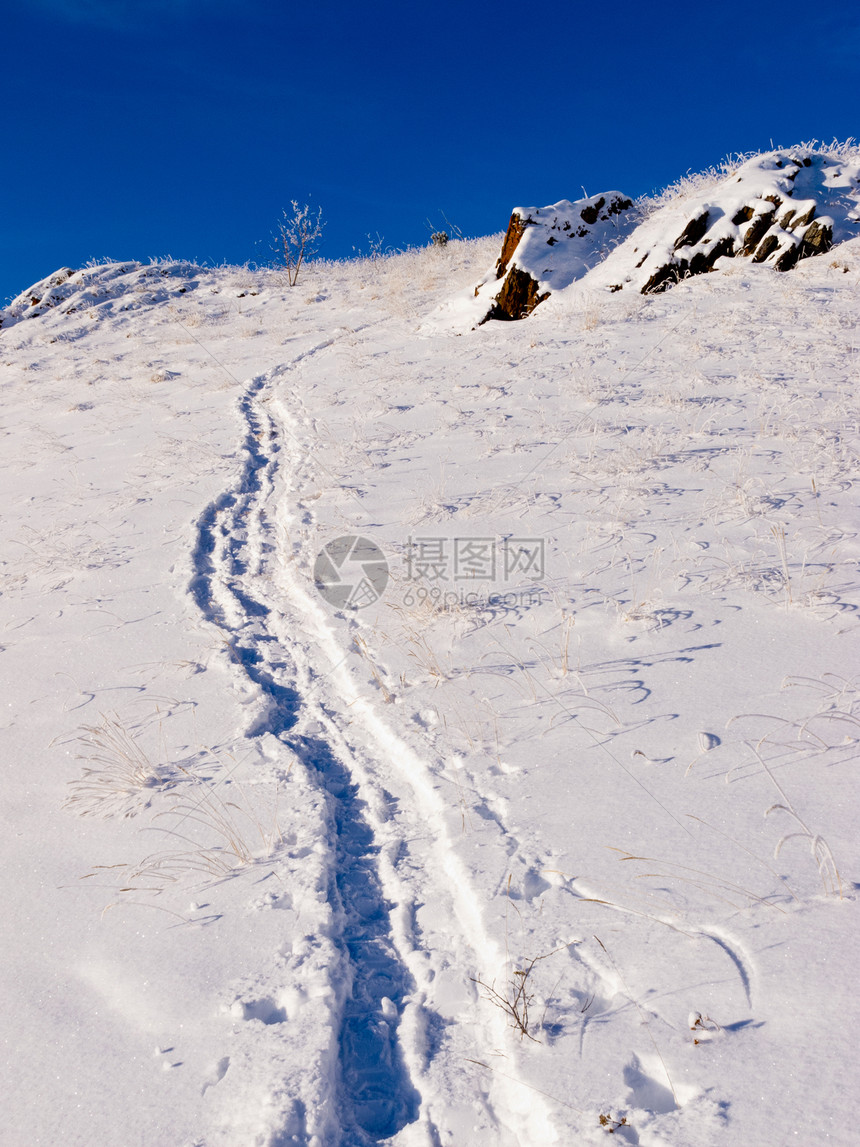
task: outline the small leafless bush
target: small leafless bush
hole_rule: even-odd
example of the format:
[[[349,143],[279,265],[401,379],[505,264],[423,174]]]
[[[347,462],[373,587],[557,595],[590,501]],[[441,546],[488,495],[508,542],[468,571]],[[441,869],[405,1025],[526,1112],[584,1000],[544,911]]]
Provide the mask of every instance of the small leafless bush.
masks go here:
[[[315,214],[309,205],[300,206],[296,200],[291,200],[291,213],[284,209],[282,218],[278,225],[277,247],[286,267],[289,286],[295,286],[303,263],[313,257],[319,247],[325,225],[320,207]]]
[[[527,1038],[533,1042],[540,1042],[532,1033],[533,1022],[530,1015],[530,1008],[536,998],[530,987],[529,980],[535,965],[546,957],[533,957],[525,960],[522,968],[514,969],[504,991],[497,991],[494,980],[490,985],[478,978],[472,977],[472,981],[483,990],[484,998],[498,1007],[505,1013],[512,1027],[520,1033],[521,1039]]]

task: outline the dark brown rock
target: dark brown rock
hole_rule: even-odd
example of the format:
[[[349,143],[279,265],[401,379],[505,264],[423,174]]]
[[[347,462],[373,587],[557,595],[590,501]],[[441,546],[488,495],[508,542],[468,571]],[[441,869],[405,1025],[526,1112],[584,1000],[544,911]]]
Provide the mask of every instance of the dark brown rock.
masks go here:
[[[769,235],[759,244],[752,257],[753,263],[762,263],[779,245],[779,238],[775,235]]]
[[[607,205],[604,195],[594,202],[581,210],[580,215],[585,224],[592,225],[599,219],[607,220],[614,215],[619,215],[632,206],[632,200],[619,196],[613,197]]]
[[[775,217],[776,207],[769,212],[765,212],[753,218],[751,225],[744,234],[742,242],[741,254],[745,256],[752,255],[762,238],[772,225]]]
[[[641,293],[645,295],[660,292],[677,283],[681,279],[680,264],[676,263],[670,263],[662,266],[653,274],[642,288]]]
[[[707,252],[698,251],[691,260],[681,259],[664,266],[654,273],[642,289],[641,294],[660,293],[685,278],[705,273],[711,270],[719,258],[733,255],[733,244],[731,238],[725,238],[714,244]]]
[[[816,208],[814,204],[804,215],[796,219],[793,224],[791,229],[795,231],[811,223],[815,217],[816,213]],[[782,225],[787,226],[784,222]]]
[[[780,271],[788,271],[797,263],[800,257],[801,249],[801,244],[799,243],[785,249],[774,262],[774,267]]]
[[[507,320],[525,317],[554,290],[562,289],[585,273],[628,233],[635,219],[633,200],[615,190],[597,196],[576,201],[562,200],[546,207],[516,207],[510,217],[500,253],[493,272],[475,287],[475,296],[487,298],[488,313],[483,317]]]
[[[596,202],[583,209],[580,213],[581,217],[586,224],[593,225],[600,216],[601,210],[605,204],[605,199],[601,196]]]
[[[833,232],[831,227],[816,220],[811,223],[804,233],[801,245],[800,258],[825,253],[833,247]]]
[[[726,237],[713,245],[707,252],[698,252],[689,263],[689,274],[694,275],[711,271],[718,260],[723,257],[733,255],[734,249],[731,238]]]
[[[514,211],[511,216],[502,247],[501,253],[496,265],[496,279],[502,278],[506,271],[509,263],[528,225],[532,223],[531,219],[524,219]]]
[[[548,292],[538,295],[539,285],[528,273],[514,266],[509,272],[492,308],[482,322],[492,319],[507,321],[520,319],[528,316],[534,308],[548,297]]]
[[[685,227],[682,233],[675,242],[673,249],[676,251],[685,246],[693,246],[700,242],[700,241],[708,230],[709,214],[706,210],[703,214],[690,220]]]

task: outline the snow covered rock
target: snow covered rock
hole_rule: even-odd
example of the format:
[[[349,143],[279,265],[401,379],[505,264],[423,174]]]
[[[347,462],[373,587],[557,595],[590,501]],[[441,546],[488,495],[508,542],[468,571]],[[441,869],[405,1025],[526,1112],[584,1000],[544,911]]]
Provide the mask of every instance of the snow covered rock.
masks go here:
[[[68,290],[59,290],[74,273],[71,268],[63,267],[32,286],[14,299],[7,311],[0,311],[0,327],[5,323],[9,325],[20,317],[34,317],[40,314],[46,309],[55,305],[69,294]]]
[[[192,276],[196,268],[182,261],[165,260],[145,266],[136,262],[91,264],[76,271],[64,266],[28,288],[11,301],[5,309],[0,309],[0,327],[4,332],[21,321],[34,319],[55,308],[62,314],[70,317],[79,311],[87,311],[94,317],[106,317],[115,306],[122,310],[140,309],[196,289],[199,283]]]
[[[663,290],[683,278],[712,270],[721,257],[750,257],[753,262],[770,264],[782,272],[791,269],[800,259],[829,250],[833,245],[860,234],[860,163],[846,162],[841,156],[796,149],[789,152],[777,151],[750,159],[717,185],[656,210],[640,224],[627,241],[612,252],[598,272],[593,285],[618,290],[631,288],[646,294]]]
[[[515,208],[496,267],[475,289],[476,298],[485,299],[488,307],[479,320],[524,318],[551,294],[562,291],[578,281],[586,281],[589,287],[611,291],[630,289],[646,294],[662,291],[684,278],[713,270],[722,258],[745,257],[786,272],[803,258],[828,251],[833,246],[860,234],[860,162],[843,154],[797,148],[755,156],[701,189],[679,194],[667,202],[642,200],[634,204],[617,191],[575,202],[563,201],[545,208]]]
[[[605,257],[606,253],[630,231],[633,201],[615,190],[602,195],[574,201],[563,200],[547,207],[516,207],[512,213],[499,259],[494,270],[475,288],[475,297],[487,299],[488,309],[483,319],[518,319],[526,316],[551,293],[562,289],[583,275]]]

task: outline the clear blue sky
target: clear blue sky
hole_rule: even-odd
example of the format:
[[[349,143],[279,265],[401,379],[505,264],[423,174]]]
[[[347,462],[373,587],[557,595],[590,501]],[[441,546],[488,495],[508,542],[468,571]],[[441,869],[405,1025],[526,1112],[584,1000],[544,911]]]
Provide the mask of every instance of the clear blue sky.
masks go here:
[[[386,0],[294,2],[290,0],[3,0],[0,84],[4,88],[0,134],[0,302],[61,265],[79,266],[93,256],[144,260],[153,255],[238,263],[270,257],[269,238],[282,208],[293,198],[322,206],[328,225],[322,255],[345,256],[378,232],[392,247],[427,242],[426,216],[440,226],[442,211],[468,235],[501,230],[516,203],[545,203],[614,188],[638,196],[734,152],[820,137],[859,135],[860,15],[852,5],[766,4],[735,0],[711,5],[657,0],[532,4],[495,0],[438,0],[432,6]]]

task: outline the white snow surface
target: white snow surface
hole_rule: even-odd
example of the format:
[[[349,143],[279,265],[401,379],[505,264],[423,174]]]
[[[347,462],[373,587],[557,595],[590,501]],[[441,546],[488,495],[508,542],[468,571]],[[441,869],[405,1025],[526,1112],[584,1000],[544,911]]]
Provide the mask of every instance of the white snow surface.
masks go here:
[[[559,292],[524,323],[491,323],[460,335],[429,329],[425,320],[498,252],[496,237],[372,261],[311,265],[292,290],[276,271],[114,263],[50,277],[7,307],[0,332],[3,492],[0,663],[3,673],[3,1143],[9,1147],[368,1147],[564,1147],[614,1141],[650,1147],[854,1142],[857,1039],[858,742],[860,726],[858,483],[860,240],[783,273],[739,259],[662,294]],[[313,584],[316,554],[337,537],[368,538],[389,562],[384,595],[359,609],[334,610]]]

